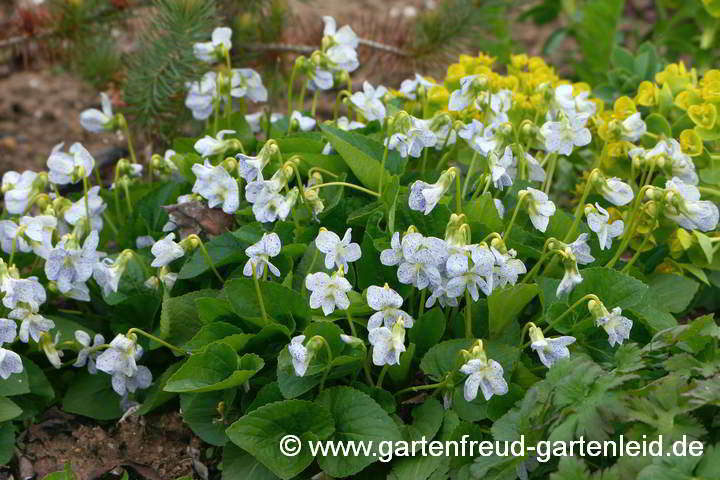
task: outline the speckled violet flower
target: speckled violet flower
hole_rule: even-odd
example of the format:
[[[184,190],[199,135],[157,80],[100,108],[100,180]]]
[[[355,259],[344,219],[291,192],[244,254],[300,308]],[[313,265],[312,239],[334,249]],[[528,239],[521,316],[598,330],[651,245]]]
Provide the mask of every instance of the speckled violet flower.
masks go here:
[[[7,380],[11,375],[23,372],[23,366],[21,358],[18,354],[8,349],[0,347],[0,378]]]
[[[586,125],[589,115],[585,114],[578,114],[570,116],[565,115],[557,121],[549,121],[543,124],[540,129],[540,133],[544,140],[546,151],[556,153],[566,156],[570,155],[575,147],[580,147],[589,144],[591,140],[591,134]]]
[[[199,120],[204,120],[210,117],[213,111],[214,103],[217,93],[217,74],[213,71],[205,73],[199,81],[187,82],[185,86],[189,90],[185,102],[185,106],[191,110],[194,119]]]
[[[607,210],[606,210],[596,203],[594,207],[591,205],[586,205],[585,212],[589,228],[597,234],[601,250],[612,248],[612,239],[623,234],[624,230],[624,223],[622,220],[610,221],[610,216]]]
[[[267,88],[263,85],[261,76],[254,70],[249,68],[231,69],[230,86],[230,93],[232,97],[239,98],[247,98],[254,102],[263,102],[267,101],[268,95]]]
[[[90,335],[86,332],[82,330],[77,330],[74,335],[76,340],[82,347],[78,353],[76,360],[73,364],[74,367],[82,367],[87,365],[88,372],[94,375],[97,371],[95,364],[96,358],[101,354],[99,350],[92,351],[93,348],[106,343],[102,334],[97,334],[91,339]]]
[[[556,290],[556,297],[563,297],[569,295],[572,290],[584,280],[578,269],[576,260],[574,255],[569,247],[564,249],[563,264],[565,268],[564,274]]]
[[[488,162],[492,180],[494,187],[502,190],[506,187],[511,186],[513,182],[513,179],[510,174],[511,169],[515,161],[511,147],[506,147],[501,155],[493,151],[488,154]]]
[[[239,190],[237,182],[227,171],[223,166],[219,165],[213,167],[207,159],[204,164],[196,164],[192,166],[192,170],[196,177],[196,181],[192,188],[193,193],[197,193],[207,200],[210,208],[221,206],[223,211],[228,214],[232,214],[238,209],[239,203]]]
[[[2,300],[2,304],[9,309],[14,309],[20,306],[26,306],[33,311],[38,311],[40,305],[46,301],[46,293],[44,288],[36,277],[29,277],[25,279],[15,278],[8,274],[0,275],[0,292],[4,293]],[[5,265],[0,263],[0,269]]]
[[[276,256],[280,253],[282,246],[279,236],[275,233],[265,233],[260,240],[246,249],[245,254],[250,258],[243,267],[243,275],[250,277],[253,275],[253,265],[255,268],[255,274],[259,277],[263,276],[266,266],[274,276],[280,276],[280,272],[275,265],[270,262],[269,259]]]
[[[402,247],[400,240],[400,232],[395,232],[391,238],[391,248],[383,250],[381,253],[380,258],[381,263],[386,266],[393,266],[399,264],[403,259]]]
[[[595,259],[591,254],[591,249],[587,243],[589,235],[586,233],[581,233],[575,241],[568,245],[574,255],[575,255],[577,263],[583,265],[591,263],[595,261]]]
[[[47,319],[40,315],[24,308],[18,308],[12,311],[7,315],[11,319],[16,320],[21,322],[17,337],[24,343],[28,343],[31,337],[37,343],[40,339],[41,335],[55,327],[55,323],[51,320]]]
[[[312,309],[322,308],[324,315],[330,315],[335,309],[344,310],[350,307],[350,302],[346,293],[353,289],[348,280],[338,271],[331,276],[324,272],[318,272],[307,275],[305,281],[306,288],[311,292],[309,304]]]
[[[588,308],[595,320],[597,326],[601,326],[607,333],[610,346],[614,346],[622,343],[629,338],[633,323],[630,319],[622,315],[622,311],[620,307],[616,307],[609,311],[602,303],[591,299],[588,303]]]
[[[577,338],[570,336],[563,336],[555,338],[548,338],[544,337],[542,330],[534,325],[532,325],[529,330],[531,342],[531,349],[535,351],[538,355],[540,360],[545,366],[549,368],[558,360],[569,357],[570,353],[567,346],[575,342]]]
[[[34,187],[38,178],[38,173],[29,170],[20,173],[13,171],[5,172],[2,178],[2,185],[1,190],[4,195],[3,200],[8,213],[15,215],[24,214],[36,190]]]
[[[438,267],[444,264],[449,257],[448,246],[444,240],[434,237],[424,237],[421,233],[413,232],[405,235],[401,242],[404,261],[398,266],[397,277],[401,283],[414,285],[418,289],[425,289],[430,285],[438,285],[442,278]]]
[[[193,45],[193,53],[195,57],[204,62],[211,63],[222,60],[226,52],[230,50],[232,46],[231,40],[232,34],[232,30],[227,27],[218,27],[213,30],[210,42],[198,42]]]
[[[303,115],[302,113],[296,110],[292,112],[290,119],[291,125],[303,132],[307,132],[314,129],[317,123],[315,119],[311,117]]]
[[[102,92],[100,94],[102,111],[94,108],[85,110],[80,114],[80,122],[83,127],[90,132],[97,133],[114,130],[115,126],[114,117],[112,106],[109,96],[106,93]]]
[[[597,190],[606,200],[617,206],[622,206],[631,202],[634,197],[633,189],[628,184],[615,177],[611,177],[613,178],[603,179],[597,183]]]
[[[0,318],[0,346],[4,343],[11,343],[15,340],[17,333],[17,325],[15,321],[8,319],[4,318]]]
[[[235,130],[220,130],[215,137],[208,135],[206,135],[198,140],[194,145],[194,149],[203,157],[222,154],[233,146],[238,141],[234,139],[225,140],[224,137],[229,134],[236,134]]]
[[[274,141],[270,142],[266,142],[255,157],[240,153],[235,156],[238,161],[238,172],[240,176],[248,182],[252,182],[258,179],[262,178],[262,170],[279,151],[276,143]]]
[[[54,249],[49,253],[45,266],[45,272],[48,279],[56,283],[59,291],[64,294],[72,290],[74,284],[83,283],[91,277],[93,268],[99,257],[96,250],[99,240],[98,232],[93,229],[84,241],[81,249],[73,238],[65,239],[58,243]]]
[[[352,229],[348,227],[342,240],[338,235],[322,227],[315,241],[317,247],[320,252],[325,254],[325,267],[329,269],[338,268],[343,268],[343,271],[349,271],[349,263],[358,260],[361,256],[361,250],[359,244],[351,242],[351,235]]]
[[[75,183],[90,176],[95,166],[95,161],[91,154],[79,143],[72,144],[67,153],[62,151],[63,144],[61,143],[54,147],[47,161],[47,166],[49,170],[49,178],[50,182],[60,185]]]
[[[119,395],[124,397],[130,393],[133,393],[139,389],[147,389],[152,383],[152,374],[146,366],[138,365],[136,371],[131,375],[126,375],[121,372],[116,372],[112,374],[111,382],[113,390]]]
[[[451,186],[457,173],[456,168],[451,168],[442,173],[438,181],[433,184],[429,184],[420,180],[416,181],[412,184],[408,203],[411,210],[422,211],[426,216],[433,210],[439,201]]]
[[[449,101],[448,110],[453,111],[461,111],[468,107],[475,99],[476,93],[474,87],[474,83],[478,76],[479,75],[469,75],[471,76],[466,76],[460,79],[460,89],[454,90],[451,94]]]
[[[121,373],[126,376],[132,376],[137,372],[138,368],[136,361],[139,360],[143,353],[142,347],[138,345],[136,339],[128,337],[122,334],[118,334],[110,343],[110,348],[106,349],[97,357],[96,364],[97,369],[104,372],[112,375],[117,373]]]
[[[525,190],[518,193],[527,192],[528,198],[526,199],[528,212],[531,222],[536,229],[542,232],[545,232],[549,223],[549,219],[554,215],[556,208],[553,202],[549,200],[548,196],[543,192],[533,188],[529,187]]]
[[[175,260],[181,258],[185,255],[185,249],[173,240],[175,239],[175,233],[169,233],[168,235],[156,242],[151,248],[151,252],[155,258],[150,265],[155,268],[167,266]]]
[[[366,80],[363,84],[363,92],[358,91],[352,94],[350,98],[351,103],[357,108],[368,121],[379,120],[384,120],[386,113],[385,106],[382,101],[383,96],[387,93],[387,89],[383,86],[374,87]]]
[[[368,336],[369,342],[373,347],[372,356],[374,364],[378,366],[399,364],[400,354],[405,351],[404,341],[405,339],[405,328],[402,322],[396,322],[391,329],[387,327],[383,326],[376,328],[370,330]]]
[[[367,326],[369,330],[383,326],[390,328],[398,321],[402,322],[405,328],[410,328],[414,325],[412,317],[401,309],[403,302],[402,297],[394,290],[390,288],[386,283],[384,287],[372,286],[368,287],[367,294],[367,303],[375,312],[370,316]]]
[[[464,390],[464,397],[466,401],[471,402],[477,397],[478,389],[482,391],[485,400],[489,400],[494,395],[505,395],[508,391],[508,386],[503,376],[504,371],[501,365],[494,360],[488,359],[483,347],[482,341],[478,340],[469,352],[464,350],[461,352],[467,361],[460,368],[460,372],[469,376],[465,379]]]
[[[102,216],[107,207],[100,194],[100,186],[96,185],[89,189],[87,196],[87,209],[85,200],[82,196],[66,210],[63,217],[69,225],[76,226],[87,221],[87,212],[89,209],[90,217],[90,229],[95,230],[99,232],[103,230],[104,222]]]
[[[288,348],[295,374],[300,377],[304,377],[311,360],[311,356],[309,351],[303,344],[306,337],[305,335],[299,335],[292,338]]]
[[[666,182],[665,188],[669,193],[666,194],[666,208],[663,210],[666,217],[675,222],[682,227],[690,230],[711,231],[717,227],[719,219],[719,211],[717,205],[710,201],[700,200],[700,193],[697,187],[693,185],[687,184],[675,177]]]

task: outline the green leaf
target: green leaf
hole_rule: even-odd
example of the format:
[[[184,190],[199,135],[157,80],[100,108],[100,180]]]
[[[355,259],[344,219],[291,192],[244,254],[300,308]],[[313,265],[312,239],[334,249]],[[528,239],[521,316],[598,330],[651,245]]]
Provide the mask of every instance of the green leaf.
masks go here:
[[[680,275],[668,274],[659,274],[652,277],[649,283],[653,297],[657,303],[653,304],[657,307],[672,313],[680,313],[686,310],[699,290],[700,284],[692,279]]]
[[[5,422],[12,419],[17,417],[22,414],[22,409],[16,404],[12,401],[6,397],[0,395],[0,423]]]
[[[205,244],[208,253],[216,268],[235,263],[247,258],[243,252],[249,245],[241,241],[237,236],[230,232],[227,232],[214,238]],[[210,270],[208,263],[205,256],[199,247],[183,265],[178,275],[178,279],[188,279],[196,277]]]
[[[102,374],[92,375],[85,371],[77,374],[70,389],[66,393],[63,399],[62,407],[66,412],[81,415],[98,420],[109,420],[118,418],[122,416],[123,410],[120,405],[120,397],[112,390],[110,376]]]
[[[224,343],[212,343],[204,351],[192,355],[169,379],[164,390],[170,392],[205,392],[226,389],[241,385],[247,381],[259,371],[264,365],[264,361],[258,356],[254,354],[246,354],[240,357],[232,347]]]
[[[331,436],[335,430],[333,417],[329,411],[318,403],[300,400],[285,400],[264,406],[243,416],[229,427],[226,432],[231,441],[245,450],[276,475],[287,480],[300,473],[312,463],[313,459],[308,442],[313,441],[324,440]],[[301,448],[298,454],[294,456],[283,455],[280,450],[280,442],[286,435],[295,435],[301,442]],[[286,443],[286,448],[294,445]]]
[[[357,473],[378,460],[378,445],[384,441],[398,441],[402,439],[401,433],[395,424],[385,411],[370,397],[361,391],[348,387],[335,387],[323,391],[316,400],[316,404],[320,405],[330,412],[335,423],[335,431],[328,440],[336,443],[352,441],[357,442],[373,442],[373,449],[369,455],[338,455],[318,456],[318,462],[321,468],[329,475],[335,477],[346,477]]]
[[[461,350],[470,348],[474,340],[466,339],[454,339],[445,341],[434,346],[427,352],[421,361],[420,366],[421,370],[432,379],[436,381],[442,380],[448,372],[452,371],[461,365],[459,354]],[[517,361],[520,353],[518,346],[508,345],[499,341],[488,341],[483,343],[488,358],[495,360],[500,364],[506,372],[510,372]]]
[[[178,297],[167,297],[163,301],[159,330],[159,336],[171,343],[176,344],[182,344],[191,339],[200,329],[204,324],[198,315],[195,305],[195,300],[200,298],[213,297],[217,296],[219,292],[216,290],[197,290]]]
[[[522,311],[527,305],[540,291],[537,285],[531,284],[518,284],[510,287],[494,291],[488,298],[489,320],[489,324],[490,338],[498,337],[509,323],[513,321]]]
[[[8,422],[0,424],[0,465],[7,465],[14,456],[15,440],[15,431],[12,422]]]
[[[169,219],[168,213],[161,207],[165,205],[169,205],[173,204],[179,195],[186,191],[187,185],[182,183],[174,182],[162,183],[137,201],[133,208],[133,213],[135,217],[135,224],[143,228],[137,233],[142,234],[152,234],[162,232],[162,228]]]
[[[420,366],[421,370],[432,379],[436,381],[442,380],[447,373],[454,369],[457,364],[459,354],[461,350],[470,348],[474,340],[466,339],[454,339],[445,341],[434,346],[425,354],[421,361]]]
[[[279,478],[247,452],[232,443],[228,443],[224,446],[222,460],[223,464],[222,475],[222,480],[237,480],[241,479],[256,480],[276,480]]]
[[[492,195],[487,191],[478,198],[473,200],[466,205],[463,210],[467,217],[470,224],[476,223],[484,225],[491,231],[501,232],[503,229],[503,223],[494,204]]]
[[[401,158],[395,151],[389,152],[385,165],[385,169],[381,168],[384,151],[383,145],[360,134],[344,131],[328,125],[320,125],[321,129],[327,136],[333,147],[341,156],[347,165],[364,186],[377,192],[382,174],[384,185],[390,181],[391,174],[403,174],[406,160]]]
[[[191,340],[184,344],[185,348],[193,352],[201,350],[206,346],[214,342],[220,341],[228,337],[234,336],[233,341],[236,342],[242,338],[246,342],[254,335],[250,334],[244,334],[240,328],[224,322],[214,322],[203,326]]]
[[[279,321],[288,317],[292,317],[297,321],[301,320],[309,321],[311,314],[306,298],[298,292],[274,282],[259,280],[260,289],[266,311],[271,320]],[[264,327],[267,323],[263,321],[253,279],[245,278],[229,280],[222,289],[236,314],[259,327]]]
[[[227,426],[224,422],[219,411],[220,405],[223,401],[226,409],[231,404],[234,399],[236,390],[228,390],[226,391],[217,391],[202,393],[186,393],[180,394],[180,408],[182,412],[184,422],[189,426],[192,431],[204,441],[212,445],[221,446],[226,444],[228,439],[225,433]]]
[[[661,115],[656,113],[652,113],[645,118],[645,123],[646,123],[648,132],[667,137],[672,137],[672,132],[671,127],[667,120]]]
[[[415,344],[416,348],[416,354],[420,356],[424,355],[430,348],[438,343],[442,338],[445,332],[446,326],[446,321],[444,313],[439,306],[426,312],[416,320],[413,327],[408,332],[409,341]]]
[[[30,393],[30,382],[28,376],[27,369],[24,367],[22,372],[13,374],[6,379],[0,378],[0,396],[9,396],[20,395]]]

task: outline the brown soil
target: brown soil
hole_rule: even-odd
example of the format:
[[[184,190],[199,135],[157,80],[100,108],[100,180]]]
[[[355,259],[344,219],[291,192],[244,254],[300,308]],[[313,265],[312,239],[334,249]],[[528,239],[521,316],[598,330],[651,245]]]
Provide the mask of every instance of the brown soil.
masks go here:
[[[66,147],[79,140],[94,156],[114,145],[124,144],[113,134],[94,134],[84,131],[79,122],[79,113],[88,108],[99,107],[99,95],[80,80],[68,74],[47,69],[40,71],[30,71],[18,72],[0,80],[0,117],[0,174],[8,170],[38,169],[43,167],[53,146],[60,142],[66,142]]]
[[[130,417],[123,422],[103,427],[81,418],[51,410],[44,416],[49,418],[30,427],[19,443],[21,455],[17,460],[20,479],[32,474],[38,478],[63,469],[65,464],[69,462],[77,478],[83,480],[90,480],[99,478],[109,472],[120,473],[124,470],[132,470],[141,477],[151,480],[170,479],[193,475],[193,459],[198,459],[202,444],[183,423],[179,413],[167,413],[138,418]]]

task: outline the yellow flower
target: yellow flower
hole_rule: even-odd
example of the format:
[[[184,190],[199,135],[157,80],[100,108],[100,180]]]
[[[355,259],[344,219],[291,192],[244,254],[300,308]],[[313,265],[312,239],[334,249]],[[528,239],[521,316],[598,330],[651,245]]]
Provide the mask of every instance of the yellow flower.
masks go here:
[[[511,66],[519,70],[523,68],[528,65],[529,59],[526,54],[520,54],[516,55],[511,55]]]
[[[699,89],[693,88],[689,88],[678,93],[674,100],[673,104],[683,110],[687,110],[691,105],[697,104],[702,102]]]
[[[619,120],[623,120],[635,113],[636,113],[637,109],[633,100],[626,96],[622,96],[617,99],[614,104],[613,109],[613,118]]]
[[[658,84],[663,85],[667,82],[673,93],[677,93],[691,83],[696,74],[694,69],[688,72],[683,62],[676,63],[667,65],[665,69],[655,75],[655,79]]]
[[[704,82],[703,81],[701,92],[702,97],[705,101],[714,102],[720,102],[720,79],[716,79]]]
[[[691,120],[699,127],[710,130],[715,126],[717,115],[717,111],[715,105],[708,103],[698,105],[693,105],[688,108],[688,114]]]
[[[657,87],[652,82],[644,81],[639,84],[637,94],[635,97],[635,101],[638,105],[650,107],[656,105],[657,101]]]
[[[679,138],[680,145],[683,152],[690,156],[697,156],[703,153],[703,142],[701,138],[697,132],[691,129],[687,129],[682,131]]]

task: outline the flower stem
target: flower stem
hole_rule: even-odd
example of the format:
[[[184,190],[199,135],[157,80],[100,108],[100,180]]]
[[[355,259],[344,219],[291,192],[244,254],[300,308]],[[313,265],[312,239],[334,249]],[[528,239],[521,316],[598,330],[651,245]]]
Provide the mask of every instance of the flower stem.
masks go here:
[[[636,261],[642,252],[647,243],[651,237],[650,233],[644,235],[641,244],[627,264],[621,269],[621,272],[627,272]]]
[[[138,333],[166,347],[174,351],[183,355],[190,355],[190,353],[161,339],[160,338],[148,333],[141,329],[133,327],[134,328],[129,329],[126,335],[127,337],[134,333]]]
[[[382,159],[380,173],[379,183],[378,190],[381,197],[382,194],[383,186],[383,182],[385,174],[385,166],[389,152],[389,142],[386,138],[386,142]]]
[[[202,241],[200,241],[199,246],[204,257],[208,265],[220,282],[224,284],[224,280],[217,270],[212,259],[209,254],[208,250]]]
[[[324,337],[320,337],[323,338],[323,343],[327,352],[328,356],[328,364],[324,372],[320,383],[319,392],[323,392],[325,382],[330,371],[332,366],[333,355],[329,345],[327,341]]]
[[[539,270],[541,266],[548,257],[555,252],[551,251],[550,252],[546,252],[542,254],[540,258],[533,267],[523,279],[520,283],[521,284],[527,283],[536,275]]]
[[[473,154],[471,162],[464,183],[463,182],[462,194],[463,198],[466,195],[467,191],[467,186],[468,188],[470,178],[474,170],[475,165],[478,157],[478,152],[473,150]]]
[[[524,200],[528,195],[520,195],[512,216],[511,219],[502,236],[504,242],[507,242],[513,225]]]
[[[472,304],[470,294],[467,289],[465,292],[465,299],[466,303],[465,310],[465,337],[469,339],[474,338],[472,327],[472,319],[471,306]]]
[[[311,117],[315,117],[319,91],[320,90],[316,89],[313,95],[313,97],[311,107]]]
[[[587,294],[579,299],[572,305],[561,315],[550,322],[548,322],[547,326],[543,329],[543,333],[547,333],[552,327],[558,323],[563,319],[576,308],[583,303],[590,300],[594,300],[600,302],[600,299],[594,294]],[[522,348],[526,347],[532,342],[526,342]]]
[[[382,388],[382,383],[383,385],[384,378],[389,368],[389,364],[385,364],[381,370],[376,383],[376,387],[378,388]]]
[[[317,171],[321,173],[321,174],[325,174],[330,176],[333,178],[338,178],[338,175],[328,170],[318,167],[313,167],[308,170],[308,177],[312,177],[313,172]]]
[[[131,134],[127,122],[121,113],[121,126],[122,126],[127,139],[128,149],[131,159],[132,164],[137,162]]]
[[[314,190],[318,189],[322,187],[331,186],[343,186],[352,188],[377,197],[382,196],[378,193],[356,185],[344,182],[329,182],[312,186],[306,189],[309,190]]]
[[[125,193],[125,197],[128,209],[128,213],[132,215],[133,209],[133,208],[130,194],[127,181],[123,181],[123,188]]]
[[[418,308],[418,312],[417,317],[420,318],[424,313],[424,308],[426,300],[426,291],[427,290],[423,289],[421,295],[420,302]]]
[[[266,322],[268,321],[267,315],[264,304],[263,297],[262,298],[259,282],[257,275],[256,266],[254,263],[251,263],[252,269],[252,274],[255,288],[257,297],[263,320]]]
[[[462,191],[459,173],[460,172],[456,171],[455,179],[456,187],[456,214],[462,214]]]
[[[585,201],[589,194],[592,187],[592,183],[594,175],[597,170],[593,170],[589,175],[582,195],[575,210],[573,223],[572,223],[563,240],[563,242],[567,242],[571,239],[575,232],[580,221],[583,216],[582,213],[585,205]]]
[[[619,259],[627,247],[634,233],[637,213],[641,202],[646,192],[652,186],[646,185],[641,188],[636,196],[635,201],[633,204],[631,211],[627,229],[623,235],[623,238],[619,247],[615,254],[605,266],[611,269]]]
[[[408,393],[429,390],[440,388],[446,386],[445,382],[440,382],[438,383],[430,384],[410,387],[403,389],[399,391],[393,395],[398,396]]]
[[[288,84],[288,119],[292,113],[292,96],[294,81],[296,74],[298,65],[299,64],[295,63],[291,72],[290,78]]]

